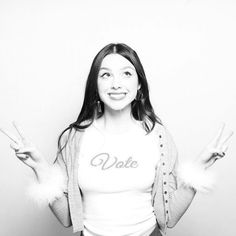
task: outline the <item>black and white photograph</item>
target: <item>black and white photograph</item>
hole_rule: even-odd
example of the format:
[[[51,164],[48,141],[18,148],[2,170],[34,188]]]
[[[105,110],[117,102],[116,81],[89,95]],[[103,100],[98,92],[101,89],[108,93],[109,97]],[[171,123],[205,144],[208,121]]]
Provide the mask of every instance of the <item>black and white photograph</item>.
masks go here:
[[[236,69],[236,2],[232,0],[80,0],[0,0],[0,154],[1,158],[0,173],[1,196],[0,205],[0,235],[5,236],[207,236],[235,236],[236,154]]]

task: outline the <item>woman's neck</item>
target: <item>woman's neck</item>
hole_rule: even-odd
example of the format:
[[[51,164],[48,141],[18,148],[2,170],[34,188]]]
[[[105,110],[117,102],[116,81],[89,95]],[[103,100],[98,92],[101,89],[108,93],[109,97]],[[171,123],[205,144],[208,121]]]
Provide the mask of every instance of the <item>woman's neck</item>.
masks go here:
[[[132,116],[131,111],[131,106],[127,106],[127,107],[121,110],[115,110],[107,108],[105,108],[103,116],[96,121],[99,122],[100,122],[100,128],[112,133],[121,133],[125,131],[135,124],[135,120]]]

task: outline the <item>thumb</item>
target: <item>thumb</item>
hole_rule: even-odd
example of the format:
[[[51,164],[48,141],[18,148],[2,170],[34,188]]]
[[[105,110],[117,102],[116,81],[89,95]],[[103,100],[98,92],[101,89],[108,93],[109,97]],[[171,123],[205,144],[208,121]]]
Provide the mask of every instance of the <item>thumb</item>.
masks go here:
[[[18,145],[15,143],[11,143],[10,146],[14,151],[16,151],[20,149],[19,145]]]
[[[16,156],[22,161],[24,161],[29,158],[28,157],[26,154],[16,154]]]
[[[25,148],[21,148],[18,152],[17,150],[17,154],[21,154],[32,153],[34,150],[34,148],[30,147],[23,147]]]

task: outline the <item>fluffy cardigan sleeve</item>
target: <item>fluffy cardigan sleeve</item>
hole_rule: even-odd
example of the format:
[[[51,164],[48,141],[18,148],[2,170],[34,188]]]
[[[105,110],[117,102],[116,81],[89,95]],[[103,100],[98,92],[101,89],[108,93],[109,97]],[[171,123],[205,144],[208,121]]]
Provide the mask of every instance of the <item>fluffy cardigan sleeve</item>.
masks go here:
[[[49,172],[45,174],[44,181],[40,183],[38,182],[32,182],[28,189],[28,193],[31,198],[37,203],[41,206],[48,205],[51,210],[64,227],[68,227],[72,225],[70,214],[68,198],[68,173],[66,163],[66,158],[67,158],[70,146],[70,136],[67,131],[62,137],[62,147],[68,139],[68,145],[65,146],[61,152],[58,151],[55,162],[53,164]]]
[[[180,163],[178,157],[178,152],[176,146],[170,133],[166,128],[166,133],[171,152],[170,154],[171,158],[169,168],[169,218],[167,226],[170,228],[174,227],[179,220],[188,208],[190,205],[197,191],[198,192],[205,192],[211,190],[213,185],[213,176],[209,171],[198,169],[194,165],[191,161],[185,162]]]

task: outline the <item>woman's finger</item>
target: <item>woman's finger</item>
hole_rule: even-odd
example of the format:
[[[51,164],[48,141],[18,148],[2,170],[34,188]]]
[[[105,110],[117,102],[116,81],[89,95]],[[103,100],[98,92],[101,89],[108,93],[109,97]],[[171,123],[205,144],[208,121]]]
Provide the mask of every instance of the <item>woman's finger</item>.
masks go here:
[[[20,148],[20,146],[15,143],[11,143],[10,146],[14,151],[18,151]]]
[[[213,141],[216,146],[219,142],[223,133],[225,127],[225,123],[223,122],[221,125],[221,126],[215,138],[214,137],[214,141]]]
[[[29,157],[25,154],[16,154],[16,155],[19,159],[23,161],[23,160],[27,160],[28,158]]]
[[[226,143],[230,138],[230,136],[231,138],[234,133],[232,130],[220,143],[220,145],[222,145],[226,144]]]
[[[228,146],[226,145],[222,147],[222,152],[224,153],[228,150]]]
[[[21,148],[18,152],[17,150],[17,154],[24,154],[33,152],[35,150],[32,148],[23,148],[25,147]]]
[[[216,153],[217,155],[215,157],[216,160],[219,159],[223,158],[225,155],[228,148],[228,146],[227,145],[223,145],[220,150],[219,148],[218,151]]]
[[[5,130],[2,128],[0,128],[0,131],[13,141],[15,143],[19,143],[19,140],[13,135],[9,132]]]
[[[19,124],[17,123],[19,122],[13,121],[12,122],[12,123],[20,136],[22,140],[26,140],[23,130]]]

